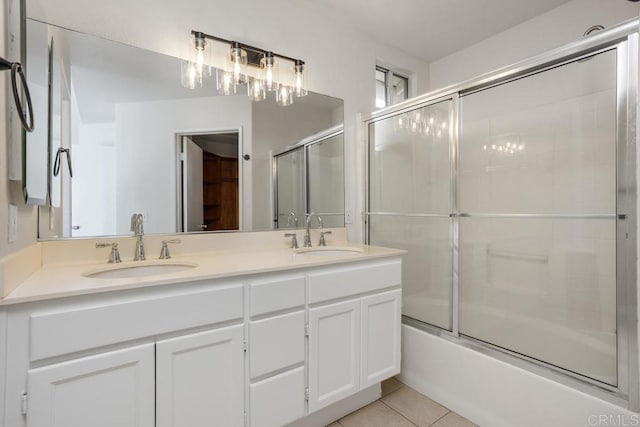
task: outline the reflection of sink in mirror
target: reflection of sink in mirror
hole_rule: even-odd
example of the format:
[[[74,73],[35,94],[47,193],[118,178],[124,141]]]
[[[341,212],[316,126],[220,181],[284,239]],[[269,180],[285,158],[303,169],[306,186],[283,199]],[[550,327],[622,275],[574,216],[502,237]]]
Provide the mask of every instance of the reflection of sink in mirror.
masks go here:
[[[153,264],[129,265],[101,270],[88,272],[83,274],[86,277],[98,279],[106,279],[129,278],[142,277],[175,273],[189,270],[197,267],[197,264],[177,263],[173,263],[169,264]]]
[[[359,254],[363,253],[365,251],[363,249],[350,247],[313,247],[309,248],[303,248],[293,251],[297,254],[308,256],[347,256]]]

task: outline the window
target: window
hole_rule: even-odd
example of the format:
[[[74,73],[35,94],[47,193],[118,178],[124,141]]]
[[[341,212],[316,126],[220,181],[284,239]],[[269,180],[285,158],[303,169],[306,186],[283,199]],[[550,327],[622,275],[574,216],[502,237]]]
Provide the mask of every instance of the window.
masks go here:
[[[398,103],[404,100],[408,99],[408,78],[398,75],[387,69],[378,66],[376,69],[376,107],[381,108]]]

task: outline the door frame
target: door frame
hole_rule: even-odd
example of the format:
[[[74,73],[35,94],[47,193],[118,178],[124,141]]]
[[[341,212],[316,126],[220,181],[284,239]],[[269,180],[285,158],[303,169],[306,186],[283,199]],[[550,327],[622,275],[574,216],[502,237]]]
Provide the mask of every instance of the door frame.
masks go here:
[[[183,213],[184,209],[183,204],[183,189],[182,180],[183,176],[182,167],[183,158],[182,151],[182,138],[190,136],[217,134],[237,133],[238,137],[238,230],[233,231],[244,231],[245,227],[244,214],[244,200],[245,192],[244,188],[245,183],[244,174],[243,156],[251,153],[245,153],[243,139],[243,126],[233,128],[226,128],[178,130],[174,130],[175,145],[176,183],[176,230],[179,232],[184,232]],[[203,231],[199,232],[190,232],[193,233],[206,233],[211,231]],[[252,194],[249,191],[245,193]]]

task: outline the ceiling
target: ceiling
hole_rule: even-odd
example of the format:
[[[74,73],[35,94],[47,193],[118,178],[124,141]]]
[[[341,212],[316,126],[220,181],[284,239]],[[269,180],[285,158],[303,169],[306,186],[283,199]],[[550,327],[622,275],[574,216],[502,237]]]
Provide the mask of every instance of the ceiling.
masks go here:
[[[352,26],[364,34],[388,45],[402,50],[428,62],[436,60],[487,38],[568,2],[570,0],[315,0],[325,5],[324,9],[327,14]]]

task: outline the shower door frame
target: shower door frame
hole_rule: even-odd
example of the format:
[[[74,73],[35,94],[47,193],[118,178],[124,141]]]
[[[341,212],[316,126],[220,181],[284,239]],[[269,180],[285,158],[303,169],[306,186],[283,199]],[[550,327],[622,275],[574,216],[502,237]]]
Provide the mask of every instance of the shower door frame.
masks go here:
[[[586,38],[459,84],[446,87],[363,116],[362,123],[365,140],[364,155],[365,175],[363,227],[365,244],[370,242],[370,216],[389,215],[393,213],[370,211],[370,124],[447,100],[453,100],[450,140],[451,202],[451,248],[452,272],[451,331],[434,326],[403,316],[403,323],[443,338],[589,394],[635,411],[640,410],[640,391],[638,347],[637,258],[637,174],[636,153],[637,134],[639,19],[634,19]],[[616,320],[617,342],[617,386],[612,386],[576,373],[470,337],[459,335],[458,324],[459,218],[466,215],[459,212],[458,172],[460,124],[460,98],[478,91],[539,73],[611,50],[616,50],[616,95],[617,99],[616,112],[616,214],[606,217],[616,220]],[[399,214],[393,215],[408,217],[425,215]],[[555,218],[563,215],[547,215]],[[523,215],[541,217],[545,215]]]

